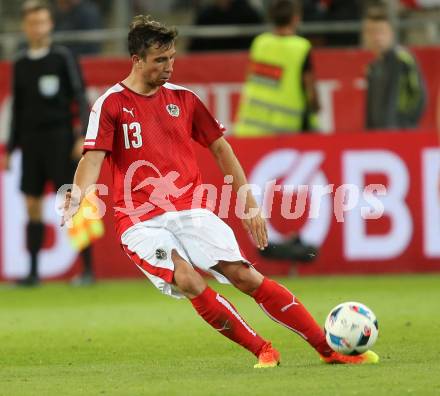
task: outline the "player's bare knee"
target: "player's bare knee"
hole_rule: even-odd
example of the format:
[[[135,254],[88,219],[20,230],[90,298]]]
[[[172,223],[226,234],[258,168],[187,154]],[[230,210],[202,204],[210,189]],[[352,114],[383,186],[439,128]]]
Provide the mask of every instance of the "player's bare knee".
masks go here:
[[[222,272],[236,288],[245,293],[251,295],[261,284],[263,277],[260,273],[253,268],[242,262],[238,262],[236,263],[221,263]]]
[[[201,294],[206,287],[206,284],[202,277],[195,271],[191,272],[187,272],[176,274],[174,279],[177,286],[182,292],[185,296],[189,298],[193,298]]]

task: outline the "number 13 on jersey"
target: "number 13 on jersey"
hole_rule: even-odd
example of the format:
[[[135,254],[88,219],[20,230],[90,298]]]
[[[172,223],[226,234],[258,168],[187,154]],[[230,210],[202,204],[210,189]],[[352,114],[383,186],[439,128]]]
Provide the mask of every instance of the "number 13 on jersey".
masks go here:
[[[122,124],[124,135],[124,139],[125,147],[126,149],[130,149],[131,147],[136,148],[138,148],[142,146],[141,126],[139,122],[133,122],[129,124]]]

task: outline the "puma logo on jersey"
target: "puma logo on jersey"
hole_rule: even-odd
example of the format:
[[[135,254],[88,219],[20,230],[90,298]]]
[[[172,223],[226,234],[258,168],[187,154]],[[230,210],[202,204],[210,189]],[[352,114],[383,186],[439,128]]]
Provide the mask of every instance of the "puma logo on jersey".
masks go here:
[[[168,104],[166,107],[167,110],[169,114],[173,117],[178,117],[180,114],[180,110],[178,106],[174,104]]]
[[[126,109],[128,108],[123,107],[123,112],[125,112],[131,114],[131,115],[134,119],[135,116],[134,115],[134,108],[133,108],[130,110]]]

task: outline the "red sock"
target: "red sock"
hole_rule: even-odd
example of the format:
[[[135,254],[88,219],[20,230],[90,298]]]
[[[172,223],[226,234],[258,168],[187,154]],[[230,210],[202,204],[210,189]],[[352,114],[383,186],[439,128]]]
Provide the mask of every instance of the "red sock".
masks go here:
[[[279,323],[300,335],[323,356],[329,356],[332,351],[326,341],[324,332],[311,315],[306,309],[288,289],[274,281],[264,277],[263,282],[253,295],[254,299],[271,319]]]
[[[210,288],[208,286],[200,295],[190,300],[199,315],[215,329],[228,338],[244,347],[257,356],[262,348],[266,343],[241,317],[236,310],[234,306],[223,297]]]

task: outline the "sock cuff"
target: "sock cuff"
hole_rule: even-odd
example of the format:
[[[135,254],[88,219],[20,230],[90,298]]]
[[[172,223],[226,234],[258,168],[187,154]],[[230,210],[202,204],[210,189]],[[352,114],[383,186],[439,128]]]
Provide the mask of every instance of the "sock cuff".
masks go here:
[[[27,223],[26,230],[26,242],[28,251],[32,254],[38,253],[42,246],[44,241],[45,227],[42,221],[35,222],[31,221]]]
[[[256,289],[252,295],[253,298],[258,302],[260,302],[269,291],[270,291],[271,285],[273,282],[272,280],[266,277],[265,276],[260,286]]]
[[[212,289],[208,286],[207,286],[202,293],[201,293],[197,296],[191,299],[190,300],[193,305],[198,305],[202,304],[208,300],[210,300],[213,298],[215,298],[217,293]]]

